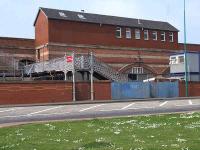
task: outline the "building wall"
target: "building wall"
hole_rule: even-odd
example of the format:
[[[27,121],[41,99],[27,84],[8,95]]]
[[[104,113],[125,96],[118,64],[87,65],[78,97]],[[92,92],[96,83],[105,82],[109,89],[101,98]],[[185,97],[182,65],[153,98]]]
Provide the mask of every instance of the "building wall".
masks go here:
[[[186,50],[195,51],[200,51],[200,44],[187,44],[186,48],[188,49]],[[179,43],[179,48],[180,50],[184,50],[184,44],[183,43]]]
[[[64,102],[67,102],[72,101],[72,83],[68,82],[61,82],[55,81],[51,82],[40,81],[38,82],[14,82],[16,83],[10,82],[12,83],[4,82],[0,82],[0,94],[1,96],[0,101],[0,105],[20,104],[25,104],[44,103]]]
[[[0,82],[0,94],[1,96],[0,101],[0,105],[25,104],[29,104],[48,103],[57,103],[68,102],[72,102],[72,82],[56,81],[35,81],[33,82]],[[95,81],[94,84],[94,99],[97,100],[111,100],[111,85],[110,81]],[[90,100],[90,82],[76,82],[76,99],[77,101],[84,100]]]
[[[34,61],[35,59],[35,50],[34,39],[28,39],[16,38],[4,37],[0,37],[0,72],[8,72],[13,71],[14,68],[17,68],[18,64],[19,61],[22,60],[27,59],[25,60],[30,60]]]
[[[41,11],[39,11],[37,20],[35,23],[35,46],[38,47],[42,45],[47,44],[49,41],[49,35],[48,37],[49,33],[48,35],[49,31],[48,20],[44,13]]]
[[[160,37],[160,32],[161,31],[157,30],[158,34],[158,39],[157,41],[153,41],[151,37],[152,36],[150,36],[150,40],[145,41],[144,38],[143,34],[143,30],[141,28],[141,38],[140,40],[136,40],[134,36],[134,29],[136,28],[132,28],[132,38],[130,39],[126,39],[125,35],[125,31],[126,27],[122,27],[122,38],[116,38],[115,35],[115,31],[117,26],[107,25],[103,25],[91,23],[73,22],[72,21],[58,20],[49,19],[49,43],[55,43],[76,44],[80,44],[99,45],[112,46],[135,47],[150,48],[171,49],[178,49],[178,36],[177,32],[174,32],[174,42],[169,42],[169,33],[170,32],[166,31],[166,42],[161,42]],[[150,29],[149,31],[149,35],[153,33]]]
[[[83,46],[71,45],[73,46],[67,45],[61,45],[63,46],[55,45],[50,45],[48,46],[50,54],[49,52],[50,59],[51,59],[64,56],[66,52],[67,55],[71,55],[72,52],[75,51],[75,53],[86,54],[90,53],[90,51],[93,51],[94,55],[101,61],[108,64],[109,65],[117,70],[121,72],[125,72],[132,67],[129,66],[135,66],[142,65],[142,67],[146,67],[146,69],[151,70],[153,70],[151,72],[155,74],[162,74],[169,66],[168,67],[169,61],[169,57],[171,53],[173,53],[174,52],[168,50],[154,49],[146,49],[132,48],[112,47],[101,47]]]
[[[95,81],[94,84],[94,99],[97,100],[111,100],[111,82],[109,81]],[[77,101],[90,100],[91,98],[91,86],[90,82],[76,82],[76,99]]]
[[[196,96],[200,96],[200,91],[199,93],[200,89],[200,83],[198,82],[189,82],[188,87],[188,93],[189,95],[187,96],[195,97]],[[185,97],[186,96],[185,93],[185,82],[179,82],[179,97]]]

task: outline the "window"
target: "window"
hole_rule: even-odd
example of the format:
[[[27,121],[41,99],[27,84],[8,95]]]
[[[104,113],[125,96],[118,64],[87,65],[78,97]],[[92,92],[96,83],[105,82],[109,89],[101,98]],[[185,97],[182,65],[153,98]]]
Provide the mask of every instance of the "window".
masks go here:
[[[131,39],[131,29],[130,28],[126,28],[126,37],[127,39]]]
[[[152,34],[152,39],[156,41],[157,39],[157,31],[153,31]]]
[[[40,61],[40,49],[37,49],[36,52],[36,56],[38,61]]]
[[[148,30],[144,30],[144,40],[149,40],[149,35]]]
[[[116,38],[122,38],[121,31],[121,27],[117,27],[116,30]]]
[[[171,56],[173,57],[170,57],[170,64],[177,64],[177,60],[175,56]]]
[[[140,34],[140,30],[139,29],[135,29],[135,39],[140,39],[141,38]]]
[[[185,59],[184,61],[184,56],[179,56],[178,59],[178,63],[184,63]]]
[[[143,74],[143,68],[141,67],[133,67],[132,69],[132,73],[135,74]]]
[[[67,17],[65,13],[63,12],[59,12],[59,15],[62,17]]]
[[[82,20],[86,19],[82,14],[78,14],[77,16],[81,19],[84,19]]]
[[[174,37],[173,32],[170,32],[169,35],[169,40],[170,42],[174,42]]]
[[[161,34],[161,41],[164,41],[162,42],[166,41],[165,32],[162,31]]]

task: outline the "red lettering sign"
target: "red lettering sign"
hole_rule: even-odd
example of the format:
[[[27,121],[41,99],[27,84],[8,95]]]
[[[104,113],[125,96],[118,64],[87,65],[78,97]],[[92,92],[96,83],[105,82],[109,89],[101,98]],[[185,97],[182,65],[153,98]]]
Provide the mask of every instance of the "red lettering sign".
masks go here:
[[[69,62],[73,62],[73,57],[71,56],[66,56],[66,61]]]

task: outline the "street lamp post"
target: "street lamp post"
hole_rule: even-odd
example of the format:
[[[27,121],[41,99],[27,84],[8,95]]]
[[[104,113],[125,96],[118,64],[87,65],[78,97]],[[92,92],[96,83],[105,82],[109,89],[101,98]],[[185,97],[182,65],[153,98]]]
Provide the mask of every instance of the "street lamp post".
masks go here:
[[[184,1],[184,47],[185,61],[185,94],[187,98],[188,96],[188,74],[187,59],[187,48],[186,44],[187,40],[186,35],[187,37],[186,32],[186,6],[185,8],[186,5],[185,0]]]

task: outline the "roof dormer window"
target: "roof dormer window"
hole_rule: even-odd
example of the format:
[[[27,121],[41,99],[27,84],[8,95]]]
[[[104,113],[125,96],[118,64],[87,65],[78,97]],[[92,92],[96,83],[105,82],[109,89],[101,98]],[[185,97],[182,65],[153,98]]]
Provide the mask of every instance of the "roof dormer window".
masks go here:
[[[65,13],[63,12],[59,12],[59,15],[62,17],[67,17]]]
[[[87,19],[81,14],[76,15],[80,18],[78,19]]]

